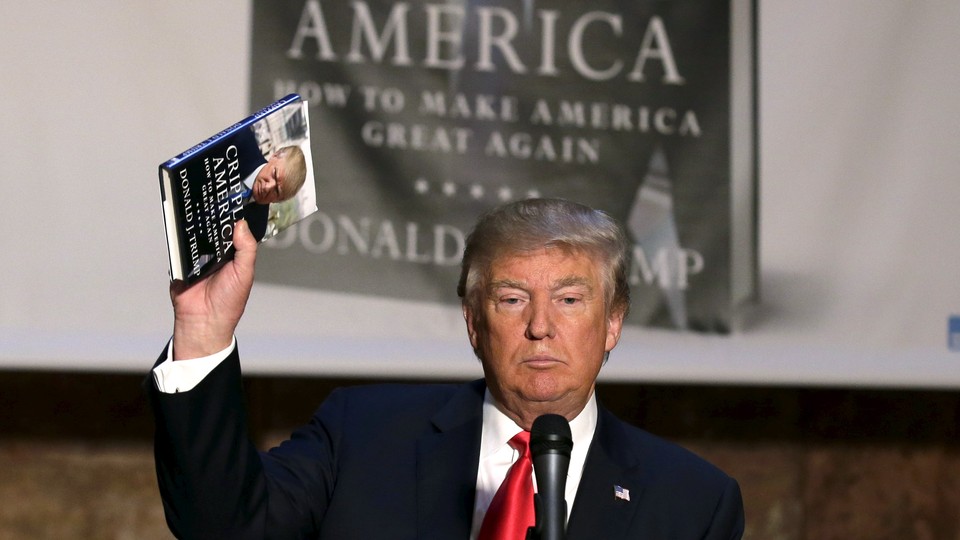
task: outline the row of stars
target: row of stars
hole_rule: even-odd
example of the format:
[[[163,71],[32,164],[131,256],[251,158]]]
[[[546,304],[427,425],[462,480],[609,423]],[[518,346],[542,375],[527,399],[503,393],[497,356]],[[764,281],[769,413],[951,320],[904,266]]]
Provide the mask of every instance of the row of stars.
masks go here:
[[[417,178],[413,183],[413,190],[419,195],[427,195],[435,191],[449,198],[454,198],[462,189],[466,191],[467,196],[475,200],[482,200],[487,194],[487,187],[475,183],[468,186],[461,186],[451,181],[447,181],[439,182],[439,186],[432,186],[430,182],[423,178]],[[501,202],[506,202],[514,199],[515,191],[509,186],[500,186],[494,190],[495,192],[494,196]],[[525,192],[524,198],[533,198],[540,197],[540,192],[535,189],[530,189]]]

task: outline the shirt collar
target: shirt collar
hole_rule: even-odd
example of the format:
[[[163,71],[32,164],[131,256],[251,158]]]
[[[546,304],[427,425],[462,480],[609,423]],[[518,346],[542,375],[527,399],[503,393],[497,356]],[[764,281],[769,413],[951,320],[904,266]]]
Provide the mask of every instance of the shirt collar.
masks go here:
[[[496,403],[489,389],[484,394],[482,432],[480,454],[481,459],[487,457],[508,443],[511,438],[522,430],[516,423],[497,408]],[[598,412],[595,393],[592,393],[583,410],[569,423],[574,444],[570,462],[582,464],[585,460],[586,453],[595,431],[597,424]]]
[[[244,178],[243,183],[246,189],[252,189],[256,177],[262,169],[266,164],[266,163],[260,165],[250,173]]]

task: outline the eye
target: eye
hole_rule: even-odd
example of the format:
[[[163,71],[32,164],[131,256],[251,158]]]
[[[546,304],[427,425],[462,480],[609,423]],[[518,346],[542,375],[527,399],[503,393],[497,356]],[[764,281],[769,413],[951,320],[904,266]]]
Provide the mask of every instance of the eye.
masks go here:
[[[524,304],[525,299],[522,295],[509,294],[505,294],[498,297],[497,304],[503,308],[512,310],[521,308]]]

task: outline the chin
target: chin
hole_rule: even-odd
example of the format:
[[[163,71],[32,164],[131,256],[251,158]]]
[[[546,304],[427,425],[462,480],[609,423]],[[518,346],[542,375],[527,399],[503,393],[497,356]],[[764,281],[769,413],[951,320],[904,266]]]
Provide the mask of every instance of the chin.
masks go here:
[[[569,389],[563,384],[561,378],[551,374],[544,373],[534,375],[529,379],[524,387],[524,397],[532,401],[543,402],[550,402],[559,400],[567,394]]]

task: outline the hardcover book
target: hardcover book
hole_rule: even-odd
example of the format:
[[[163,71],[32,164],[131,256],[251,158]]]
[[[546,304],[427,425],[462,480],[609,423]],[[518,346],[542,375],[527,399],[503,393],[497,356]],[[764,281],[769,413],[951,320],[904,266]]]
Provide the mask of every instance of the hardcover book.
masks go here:
[[[266,240],[317,210],[314,176],[311,155],[308,104],[296,94],[290,94],[161,164],[159,168],[160,186],[168,249],[171,280],[181,280],[191,283],[204,277],[232,258],[234,251],[232,244],[235,223],[244,218],[258,241]]]

